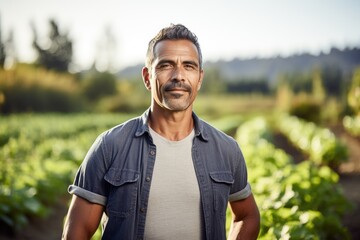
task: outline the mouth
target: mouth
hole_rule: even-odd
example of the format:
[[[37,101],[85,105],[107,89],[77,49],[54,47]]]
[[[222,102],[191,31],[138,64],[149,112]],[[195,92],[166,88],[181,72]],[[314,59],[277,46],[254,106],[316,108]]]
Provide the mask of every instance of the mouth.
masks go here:
[[[188,90],[184,88],[168,88],[170,89],[166,89],[165,91],[172,92],[188,92]]]
[[[187,92],[191,92],[191,87],[185,84],[179,83],[171,83],[164,87],[164,90],[167,92],[182,92],[180,93]]]

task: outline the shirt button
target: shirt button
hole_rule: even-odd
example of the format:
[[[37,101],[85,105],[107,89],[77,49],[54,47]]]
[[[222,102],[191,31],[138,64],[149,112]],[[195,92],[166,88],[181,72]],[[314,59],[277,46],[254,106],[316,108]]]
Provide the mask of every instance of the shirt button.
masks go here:
[[[150,177],[146,177],[146,181],[148,182],[152,179]]]
[[[150,153],[153,157],[155,155],[155,151],[153,150],[151,150]]]
[[[144,213],[146,209],[145,208],[141,208],[140,210],[143,214]]]

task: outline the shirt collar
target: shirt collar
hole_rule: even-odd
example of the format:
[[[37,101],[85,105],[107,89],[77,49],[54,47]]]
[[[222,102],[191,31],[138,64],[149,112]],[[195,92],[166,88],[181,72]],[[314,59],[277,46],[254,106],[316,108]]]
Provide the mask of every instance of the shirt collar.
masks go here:
[[[139,123],[137,127],[137,130],[135,134],[136,137],[142,136],[145,132],[149,134],[150,135],[148,123],[149,114],[150,112],[150,108],[148,108],[139,118]],[[195,130],[195,136],[205,141],[208,141],[208,136],[204,128],[204,123],[193,111],[192,116],[194,120]]]

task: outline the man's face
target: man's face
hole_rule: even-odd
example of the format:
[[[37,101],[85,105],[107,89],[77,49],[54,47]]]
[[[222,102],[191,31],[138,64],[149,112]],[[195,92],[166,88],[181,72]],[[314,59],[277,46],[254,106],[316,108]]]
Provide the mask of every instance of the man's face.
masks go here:
[[[195,45],[191,42],[187,40],[163,40],[156,44],[154,51],[155,58],[152,64],[150,72],[148,76],[148,83],[144,77],[145,84],[149,90],[151,90],[154,103],[163,108],[173,111],[182,111],[191,106],[196,97],[198,90],[200,89],[203,77],[203,72],[200,67],[199,62],[198,52]]]

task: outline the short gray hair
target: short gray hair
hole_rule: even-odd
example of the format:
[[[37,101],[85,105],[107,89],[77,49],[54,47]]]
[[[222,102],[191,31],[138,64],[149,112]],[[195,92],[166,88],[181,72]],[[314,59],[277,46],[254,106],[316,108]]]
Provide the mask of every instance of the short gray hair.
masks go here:
[[[201,68],[202,70],[202,55],[200,45],[197,36],[193,33],[187,28],[183,25],[179,24],[174,25],[174,24],[169,25],[171,26],[161,29],[155,37],[149,42],[147,51],[145,64],[147,68],[150,68],[153,62],[155,57],[154,54],[154,49],[157,43],[163,40],[188,40],[192,42],[196,47],[198,52],[200,69]]]

